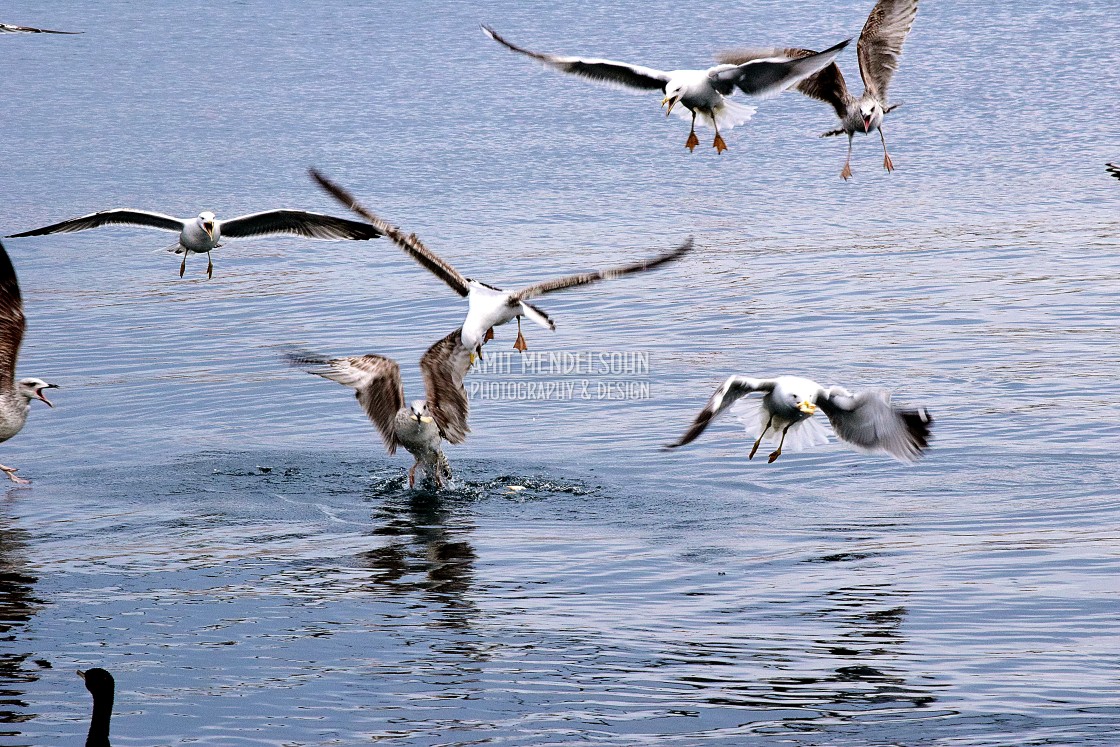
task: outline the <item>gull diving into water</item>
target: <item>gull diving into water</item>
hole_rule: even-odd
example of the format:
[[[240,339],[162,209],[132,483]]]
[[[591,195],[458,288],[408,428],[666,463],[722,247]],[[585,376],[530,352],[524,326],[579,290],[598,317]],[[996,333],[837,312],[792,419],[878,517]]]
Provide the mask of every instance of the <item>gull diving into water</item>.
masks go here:
[[[716,130],[713,145],[720,154],[727,148],[719,129],[728,130],[749,120],[756,110],[753,106],[736,103],[725,98],[738,90],[747,95],[762,98],[777,94],[828,66],[849,42],[844,41],[824,51],[792,59],[788,56],[771,58],[758,57],[736,64],[722,64],[702,70],[684,70],[662,71],[647,67],[603,59],[542,54],[515,45],[484,24],[481,28],[489,37],[512,51],[525,55],[550,68],[609,85],[641,91],[663,91],[662,106],[667,107],[666,117],[679,103],[678,116],[691,119],[692,126],[685,146],[692,152],[699,143],[695,130],[697,121]]]
[[[26,422],[30,409],[31,400],[37,399],[52,407],[52,403],[43,395],[44,390],[58,387],[36,378],[26,378],[16,381],[15,373],[18,354],[26,326],[18,280],[12,263],[4,247],[0,243],[0,442],[4,442],[18,434]],[[17,468],[0,465],[0,470],[7,475],[12,482],[24,484],[30,482],[15,475]]]
[[[824,133],[822,137],[846,134],[849,140],[847,158],[841,175],[846,181],[851,175],[850,163],[853,137],[856,132],[868,133],[877,130],[881,138],[884,156],[883,165],[889,173],[894,170],[881,125],[885,115],[901,104],[887,105],[887,91],[893,75],[897,69],[903,45],[917,14],[919,0],[879,0],[868,17],[857,42],[857,55],[864,86],[864,93],[857,99],[848,90],[842,73],[834,63],[799,83],[797,89],[812,98],[826,102],[834,108],[842,124],[841,128]],[[796,59],[815,54],[810,50],[789,48],[782,49],[747,50],[722,54],[716,59],[725,64],[742,64],[760,58],[787,57]]]
[[[0,33],[7,32],[43,33],[50,34],[65,34],[69,35],[83,33],[79,32],[61,31],[46,29],[13,25],[0,23]]]
[[[283,234],[326,240],[335,239],[366,240],[381,237],[380,233],[367,223],[317,213],[287,209],[280,209],[250,214],[226,220],[217,220],[213,212],[204,211],[195,218],[182,219],[159,213],[132,209],[113,209],[83,216],[40,228],[11,235],[6,238],[16,238],[74,232],[112,224],[136,225],[178,232],[180,241],[168,250],[183,255],[179,275],[184,276],[187,255],[206,253],[208,258],[207,276],[212,278],[213,268],[210,252],[222,246],[219,240]]]
[[[691,237],[675,249],[652,258],[624,266],[545,281],[516,291],[507,291],[464,276],[449,263],[427,248],[415,234],[406,235],[399,229],[385,222],[360,205],[349,192],[312,169],[311,176],[328,192],[342,203],[371,223],[375,229],[386,236],[458,294],[468,299],[468,312],[462,328],[462,342],[471,355],[480,357],[483,344],[493,338],[493,328],[517,318],[518,334],[514,348],[522,352],[528,349],[519,322],[524,315],[549,330],[555,330],[555,324],[543,310],[527,301],[537,296],[652,269],[681,258],[693,248]]]
[[[732,375],[716,391],[681,439],[666,448],[675,448],[694,441],[718,415],[736,402],[736,413],[751,437],[758,436],[747,458],[753,458],[763,440],[778,444],[767,460],[772,463],[781,455],[788,436],[790,448],[795,451],[828,442],[826,430],[812,415],[819,409],[824,412],[838,437],[860,450],[887,454],[900,461],[915,462],[928,446],[932,419],[926,409],[903,409],[892,406],[889,392],[881,389],[852,393],[837,385],[827,389],[808,379],[792,376],[782,376],[772,379],[756,379]],[[740,399],[754,392],[762,393],[762,398]]]
[[[290,364],[305,367],[309,372],[353,388],[359,402],[379,432],[389,454],[395,454],[398,445],[404,447],[416,460],[408,475],[410,487],[415,485],[417,468],[421,471],[420,480],[431,479],[439,488],[451,475],[450,466],[441,448],[441,439],[453,444],[462,443],[470,430],[467,424],[469,403],[462,381],[472,363],[470,353],[463,345],[459,328],[430,347],[420,360],[420,368],[425,384],[427,399],[414,401],[406,407],[399,365],[392,359],[378,355],[329,359],[312,354],[288,354]]]

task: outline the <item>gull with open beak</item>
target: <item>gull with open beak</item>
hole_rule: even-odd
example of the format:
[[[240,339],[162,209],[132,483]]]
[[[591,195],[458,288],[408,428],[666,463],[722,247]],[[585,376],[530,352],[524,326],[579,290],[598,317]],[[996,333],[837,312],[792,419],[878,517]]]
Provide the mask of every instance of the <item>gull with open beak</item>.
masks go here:
[[[695,440],[719,414],[735,404],[736,413],[751,437],[758,436],[748,457],[752,460],[763,440],[777,441],[777,447],[768,457],[771,464],[782,454],[784,445],[795,451],[828,442],[827,432],[819,421],[811,417],[819,410],[823,411],[837,436],[843,441],[862,451],[884,453],[900,461],[913,462],[928,448],[932,419],[926,409],[903,409],[892,406],[889,392],[881,389],[852,393],[842,387],[834,386],[827,389],[809,379],[793,376],[782,376],[772,379],[756,379],[732,375],[716,391],[685,434],[667,449],[682,446]],[[763,393],[761,398],[741,399],[754,392]]]
[[[692,152],[699,142],[694,131],[697,121],[716,130],[712,146],[720,153],[727,148],[719,129],[728,130],[749,120],[756,111],[755,107],[737,103],[726,98],[737,90],[749,96],[763,98],[775,95],[828,66],[849,42],[845,41],[822,52],[791,59],[787,56],[770,59],[758,57],[740,64],[721,64],[706,69],[664,71],[612,60],[543,54],[526,49],[509,42],[488,26],[482,25],[485,34],[510,50],[530,57],[546,67],[608,85],[639,91],[663,91],[661,105],[667,108],[666,117],[680,104],[679,116],[691,119],[692,126],[685,146]]]
[[[58,386],[36,378],[26,378],[15,381],[15,374],[17,359],[26,326],[18,280],[12,263],[4,247],[0,243],[0,442],[4,442],[18,434],[25,424],[29,413],[31,400],[36,399],[53,408],[44,391]],[[17,468],[0,465],[0,469],[13,482],[26,485],[29,481],[15,475]]]
[[[113,224],[134,225],[179,232],[179,241],[168,250],[183,257],[179,271],[180,277],[184,276],[186,259],[188,255],[205,253],[208,257],[207,278],[213,277],[213,266],[209,252],[222,246],[220,240],[284,234],[327,240],[337,239],[364,240],[378,238],[381,234],[367,223],[318,213],[287,209],[279,209],[249,214],[226,220],[218,220],[213,212],[203,211],[194,219],[181,219],[155,212],[130,209],[113,209],[87,215],[9,236],[15,238],[80,231]]]

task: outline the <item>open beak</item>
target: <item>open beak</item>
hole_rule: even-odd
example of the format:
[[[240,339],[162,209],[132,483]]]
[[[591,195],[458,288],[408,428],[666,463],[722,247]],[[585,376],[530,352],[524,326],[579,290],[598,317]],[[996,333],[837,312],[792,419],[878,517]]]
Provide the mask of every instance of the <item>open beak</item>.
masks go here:
[[[36,391],[36,398],[42,401],[49,406],[53,408],[53,404],[45,397],[43,393],[44,389],[49,388],[59,388],[58,385],[49,384],[45,387],[41,388]]]
[[[864,116],[863,120],[863,124],[865,133],[869,133],[870,122],[870,118]]]
[[[206,231],[210,239],[213,240],[213,234],[214,224],[211,222],[204,222],[203,225],[204,230]]]
[[[798,404],[798,409],[803,413],[810,415],[814,414],[818,409],[816,405],[812,403],[807,400],[805,400]]]
[[[677,102],[677,99],[667,96],[662,100],[661,105],[664,106],[668,105],[666,112],[667,117],[670,115],[673,108]]]
[[[433,418],[429,416],[421,416],[417,419],[422,423],[429,423],[433,422]]]

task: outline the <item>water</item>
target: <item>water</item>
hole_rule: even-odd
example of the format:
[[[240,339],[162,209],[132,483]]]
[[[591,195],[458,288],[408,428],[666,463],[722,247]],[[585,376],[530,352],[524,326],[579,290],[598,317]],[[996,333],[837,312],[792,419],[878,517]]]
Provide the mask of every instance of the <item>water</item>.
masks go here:
[[[346,390],[285,367],[279,353],[290,344],[334,354],[378,352],[401,360],[409,397],[421,392],[416,359],[463,316],[452,294],[385,242],[329,244],[280,239],[237,242],[216,253],[213,281],[195,257],[180,281],[168,234],[126,228],[5,242],[20,273],[29,325],[19,370],[63,385],[2,453],[35,484],[0,497],[0,742],[6,745],[75,745],[88,725],[89,700],[73,669],[102,665],[117,675],[114,744],[451,744],[1112,745],[1117,739],[1119,512],[1115,392],[1120,185],[1102,167],[1118,158],[1115,107],[1120,85],[1107,69],[1120,24],[1111,3],[1036,3],[1030,8],[956,2],[924,3],[891,92],[903,105],[885,125],[897,172],[885,175],[876,138],[857,138],[850,184],[838,179],[845,143],[814,137],[835,124],[826,106],[791,95],[762,103],[754,121],[727,134],[728,153],[683,150],[687,127],[658,115],[655,97],[629,96],[542,71],[484,39],[480,21],[533,48],[618,57],[663,67],[702,63],[718,49],[768,41],[821,46],[858,33],[871,2],[687,6],[662,2],[591,7],[554,3],[318,5],[250,1],[223,5],[6,3],[3,21],[85,31],[80,37],[4,36],[0,85],[0,226],[5,234],[116,205],[224,217],[280,206],[339,211],[304,175],[313,163],[473,275],[509,286],[658,252],[694,234],[699,249],[688,261],[650,275],[543,299],[558,331],[526,327],[531,353],[628,353],[649,369],[588,375],[549,369],[475,373],[474,382],[589,384],[590,398],[473,402],[471,440],[450,450],[458,484],[440,495],[406,489],[406,456],[388,457]],[[693,446],[668,455],[656,447],[678,436],[718,382],[730,373],[803,375],[853,388],[888,385],[899,401],[929,407],[936,418],[934,450],[915,468],[831,446],[758,464],[733,420],[718,422]],[[599,397],[599,385],[639,385],[623,400]],[[508,351],[515,332],[506,326],[487,350]],[[858,87],[854,53],[841,58],[851,86]]]

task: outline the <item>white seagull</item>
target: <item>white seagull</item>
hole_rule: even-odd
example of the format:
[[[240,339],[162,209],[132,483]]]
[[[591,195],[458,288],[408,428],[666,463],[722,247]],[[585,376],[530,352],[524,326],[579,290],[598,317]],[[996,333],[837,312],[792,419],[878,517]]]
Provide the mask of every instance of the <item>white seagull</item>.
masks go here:
[[[885,115],[901,104],[887,105],[888,86],[897,68],[903,45],[917,14],[919,0],[879,0],[866,20],[857,44],[857,55],[865,92],[857,99],[849,92],[839,67],[832,64],[798,84],[797,89],[810,97],[826,102],[834,108],[842,124],[841,128],[824,133],[822,137],[846,134],[849,141],[847,157],[841,176],[846,180],[851,176],[850,163],[853,137],[856,132],[869,133],[878,129],[882,142],[884,155],[883,165],[889,173],[894,169],[881,127]],[[783,49],[749,50],[722,54],[716,59],[725,64],[741,64],[754,59],[780,57],[799,58],[815,54],[810,50],[789,48]]]
[[[0,33],[7,32],[45,33],[50,34],[65,34],[69,35],[83,33],[81,32],[76,32],[62,31],[22,26],[0,23]]]
[[[314,239],[337,239],[366,240],[381,237],[380,233],[367,223],[318,213],[287,209],[279,209],[249,214],[226,220],[217,220],[213,212],[203,211],[195,218],[182,219],[156,212],[131,209],[113,209],[90,214],[40,228],[11,235],[6,238],[15,238],[81,231],[111,224],[137,225],[177,232],[180,240],[168,250],[183,255],[179,275],[183,277],[187,255],[206,253],[208,258],[207,276],[212,278],[213,268],[209,252],[221,246],[220,240],[282,234],[296,235]]]
[[[680,70],[666,71],[604,59],[543,54],[520,47],[506,40],[488,26],[481,27],[489,37],[512,51],[528,56],[547,67],[609,85],[641,91],[663,91],[662,106],[667,106],[667,117],[680,102],[679,117],[691,118],[692,126],[685,146],[692,152],[699,143],[695,133],[696,121],[715,130],[713,145],[720,154],[727,148],[719,129],[728,130],[749,120],[756,111],[755,107],[736,103],[727,99],[736,89],[747,95],[762,98],[777,94],[829,65],[849,41],[844,41],[822,52],[794,59],[784,56],[772,58],[755,58],[740,64],[722,64],[702,70]]]
[[[680,440],[666,447],[674,448],[690,443],[701,434],[712,420],[738,400],[754,392],[764,393],[760,399],[745,400],[736,405],[737,414],[751,437],[758,436],[748,458],[752,459],[764,439],[770,442],[777,440],[777,448],[769,456],[769,462],[774,462],[782,453],[788,434],[793,451],[828,442],[827,434],[820,422],[811,417],[818,409],[822,410],[840,439],[863,451],[885,453],[900,461],[915,462],[928,446],[932,419],[926,409],[903,409],[892,406],[889,392],[881,389],[852,393],[837,385],[826,389],[812,380],[794,376],[782,376],[772,379],[757,379],[732,375],[720,386]]]
[[[18,354],[26,326],[18,280],[12,263],[4,247],[0,243],[0,442],[4,442],[18,434],[26,422],[30,409],[31,399],[37,399],[52,407],[52,403],[43,394],[44,390],[58,387],[37,378],[26,378],[16,381],[15,373]],[[30,482],[15,475],[17,468],[0,465],[0,471],[4,472],[12,482],[24,484]]]
[[[459,295],[468,298],[468,312],[462,328],[462,342],[471,355],[480,357],[483,344],[493,338],[493,328],[516,318],[518,325],[518,335],[513,348],[523,352],[527,349],[520,322],[521,317],[525,316],[550,330],[555,330],[555,324],[543,310],[527,301],[536,296],[649,270],[678,259],[693,249],[691,237],[675,249],[652,258],[624,266],[565,277],[543,282],[515,291],[507,291],[464,276],[449,263],[424,246],[415,234],[406,235],[399,229],[385,222],[360,205],[349,192],[313,169],[310,175],[328,192],[342,203],[371,223],[375,229],[389,238],[420,264],[442,280]]]
[[[417,400],[406,406],[399,365],[392,359],[378,355],[369,355],[330,359],[308,353],[288,354],[291,364],[305,367],[314,366],[309,372],[353,388],[359,402],[379,432],[389,454],[395,454],[398,444],[414,456],[415,462],[409,473],[410,487],[415,485],[417,468],[421,470],[421,479],[432,479],[439,488],[451,475],[450,466],[441,448],[441,438],[453,444],[462,443],[470,430],[467,424],[469,404],[462,382],[471,362],[469,353],[461,342],[461,330],[457,329],[430,347],[419,361],[427,396],[427,400]]]

